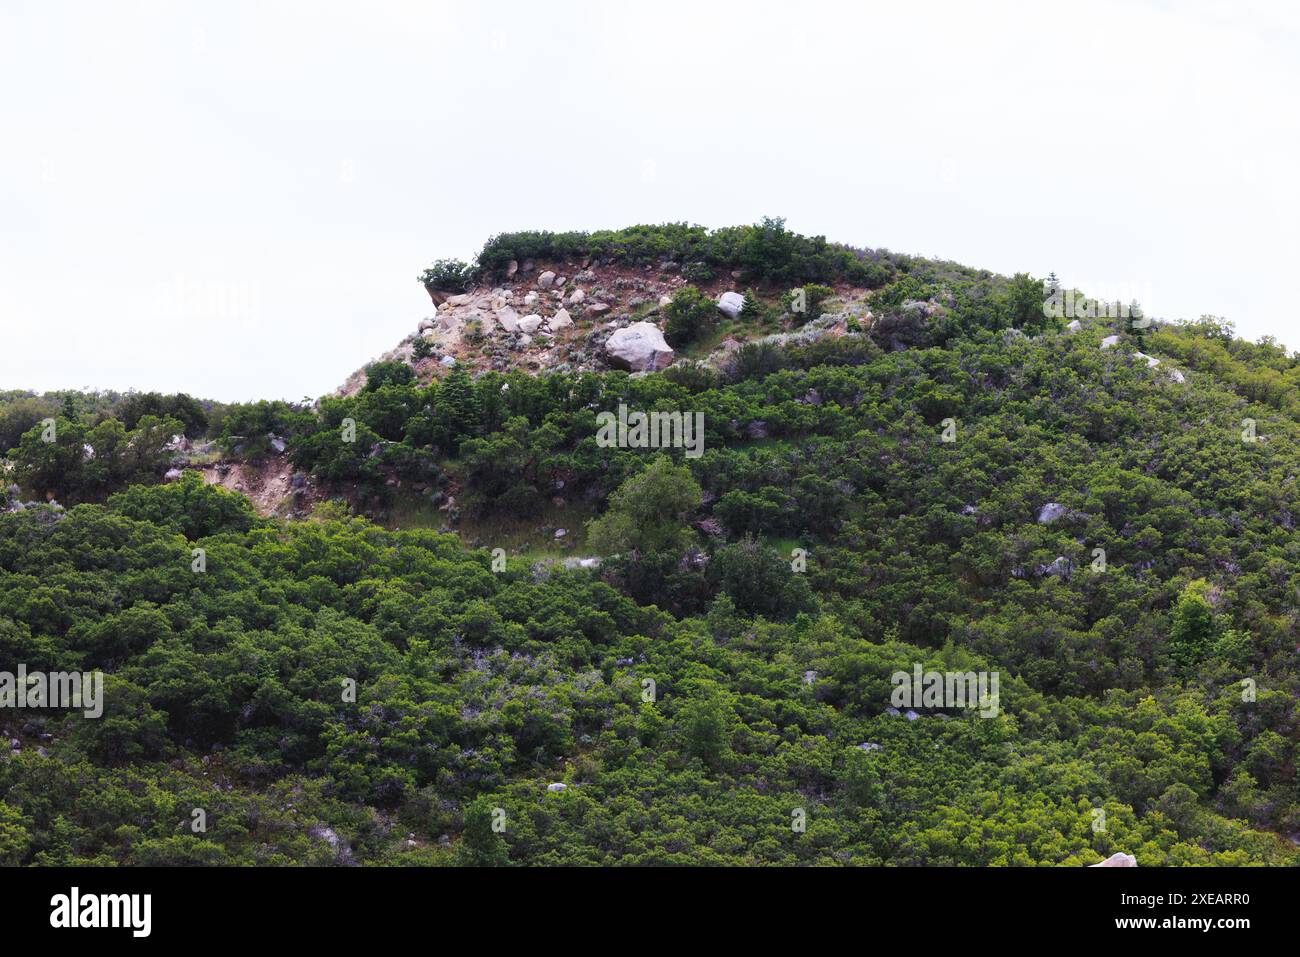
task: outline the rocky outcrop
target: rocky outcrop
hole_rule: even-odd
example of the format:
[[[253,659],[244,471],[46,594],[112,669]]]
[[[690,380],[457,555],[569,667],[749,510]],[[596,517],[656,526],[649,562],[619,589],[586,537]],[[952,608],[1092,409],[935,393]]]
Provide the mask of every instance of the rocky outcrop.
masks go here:
[[[1064,517],[1069,514],[1069,509],[1060,503],[1050,502],[1042,506],[1037,517],[1037,522],[1041,524],[1050,524]]]
[[[633,372],[658,371],[671,365],[675,358],[675,352],[666,342],[660,330],[652,323],[641,321],[615,331],[605,343],[606,358],[613,365]]]

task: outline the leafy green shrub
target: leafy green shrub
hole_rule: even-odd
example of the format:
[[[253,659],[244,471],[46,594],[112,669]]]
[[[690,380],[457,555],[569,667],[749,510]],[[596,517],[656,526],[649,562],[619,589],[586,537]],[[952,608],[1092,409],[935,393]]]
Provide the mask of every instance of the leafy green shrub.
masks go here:
[[[439,259],[424,270],[417,279],[424,285],[434,290],[446,292],[464,292],[476,277],[477,272],[476,268],[457,259]]]
[[[107,505],[108,509],[135,520],[161,526],[173,526],[190,541],[228,531],[243,533],[250,529],[259,519],[245,496],[205,483],[198,472],[188,471],[176,482],[155,486],[134,486],[109,498]]]
[[[794,325],[799,326],[820,316],[823,303],[835,294],[832,288],[818,284],[809,284],[787,291],[782,298],[783,309],[793,318]]]
[[[366,381],[362,392],[371,392],[390,385],[406,385],[412,382],[414,378],[414,371],[407,363],[393,360],[371,363],[365,367]]]
[[[665,337],[674,348],[680,348],[694,341],[708,328],[716,324],[718,314],[716,303],[692,284],[681,288],[675,292],[671,301],[664,309],[666,319],[664,331]]]

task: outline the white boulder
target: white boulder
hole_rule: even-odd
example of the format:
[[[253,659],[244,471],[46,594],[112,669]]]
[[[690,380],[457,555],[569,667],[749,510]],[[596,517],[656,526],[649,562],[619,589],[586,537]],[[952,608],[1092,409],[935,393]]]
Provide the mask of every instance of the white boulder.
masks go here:
[[[1117,852],[1106,859],[1093,865],[1089,865],[1089,867],[1138,867],[1135,856],[1121,852]]]
[[[553,333],[557,332],[574,324],[570,314],[562,308],[546,322],[546,329]]]
[[[556,280],[556,273],[552,271],[548,270],[538,275],[537,284],[541,289],[549,289]]]
[[[722,294],[717,304],[718,309],[730,318],[734,319],[738,317],[745,305],[745,298],[742,294],[732,291],[727,291]]]
[[[1117,335],[1111,335],[1102,339],[1100,346],[1101,349],[1105,349],[1113,347],[1119,343],[1120,337]]]
[[[543,321],[542,317],[537,314],[529,314],[518,321],[518,327],[520,331],[530,336],[536,333]]]
[[[666,342],[660,330],[652,323],[641,321],[615,331],[606,342],[605,349],[608,361],[613,365],[633,372],[658,371],[668,367],[675,359],[675,352]]]
[[[1039,524],[1048,524],[1056,521],[1068,514],[1068,508],[1060,503],[1050,502],[1041,507],[1037,520]]]

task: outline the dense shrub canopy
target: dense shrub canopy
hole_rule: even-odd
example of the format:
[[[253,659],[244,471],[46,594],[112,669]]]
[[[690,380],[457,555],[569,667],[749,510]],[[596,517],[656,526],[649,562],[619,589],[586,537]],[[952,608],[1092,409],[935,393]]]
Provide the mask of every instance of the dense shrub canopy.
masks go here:
[[[407,523],[390,530],[326,505],[306,522],[259,520],[244,500],[192,478],[168,485],[87,474],[84,463],[148,453],[116,419],[63,421],[64,445],[18,433],[22,480],[93,502],[64,510],[36,506],[0,515],[0,669],[102,669],[107,675],[104,719],[48,711],[0,712],[17,749],[0,758],[0,863],[858,864],[1088,864],[1121,849],[1145,864],[1295,863],[1300,810],[1295,764],[1300,559],[1298,466],[1300,361],[1272,342],[1242,343],[1219,321],[1144,329],[1142,346],[1160,365],[1135,357],[1133,332],[1103,351],[1101,322],[1069,334],[1031,308],[1029,277],[998,277],[946,264],[888,260],[892,276],[872,308],[895,324],[797,348],[756,347],[724,372],[688,365],[661,373],[453,374],[428,387],[381,368],[362,393],[303,407],[260,402],[227,410],[220,434],[246,450],[277,435],[295,464],[327,485],[365,489],[394,509],[455,501],[478,542]],[[499,256],[670,256],[708,264],[710,247],[775,272],[824,254],[829,262],[885,262],[786,236],[772,225],[712,234],[681,225],[563,238],[532,233],[492,240],[482,265],[496,269]],[[913,715],[891,714],[892,674],[914,669],[1000,674],[999,710],[918,707]],[[598,445],[596,414],[619,407],[703,414],[704,453]],[[579,546],[543,556],[497,546],[495,524],[560,514]],[[26,421],[32,396],[0,402],[0,421]],[[563,554],[601,556],[599,568],[564,568]],[[207,832],[189,829],[193,809],[206,810]],[[146,438],[167,429],[141,415]]]

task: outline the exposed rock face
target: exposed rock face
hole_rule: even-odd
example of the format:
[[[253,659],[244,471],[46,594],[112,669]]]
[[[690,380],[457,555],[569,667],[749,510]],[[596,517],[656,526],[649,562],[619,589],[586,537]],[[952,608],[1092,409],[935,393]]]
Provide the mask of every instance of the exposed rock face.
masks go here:
[[[1138,867],[1135,856],[1121,852],[1117,852],[1108,858],[1088,867]]]
[[[605,343],[606,358],[612,365],[634,372],[663,370],[673,363],[676,354],[665,341],[661,331],[650,322],[641,321],[615,331]]]
[[[719,310],[730,318],[736,319],[745,305],[745,297],[742,295],[733,291],[727,291],[722,294],[717,304]]]
[[[1073,570],[1073,563],[1067,558],[1063,556],[1058,556],[1052,563],[1038,566],[1036,570],[1039,577],[1048,576],[1055,576],[1067,580],[1071,577]]]
[[[1041,507],[1037,520],[1039,524],[1048,524],[1054,522],[1067,515],[1069,511],[1067,507],[1058,503],[1050,502]]]

